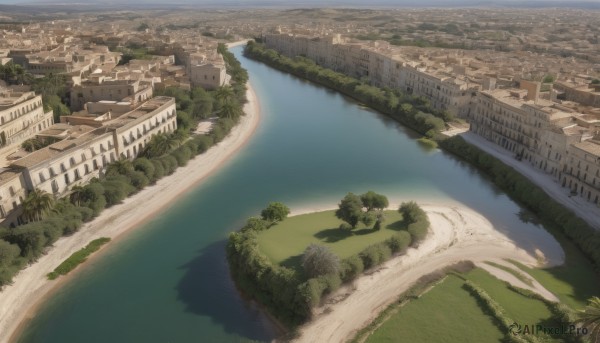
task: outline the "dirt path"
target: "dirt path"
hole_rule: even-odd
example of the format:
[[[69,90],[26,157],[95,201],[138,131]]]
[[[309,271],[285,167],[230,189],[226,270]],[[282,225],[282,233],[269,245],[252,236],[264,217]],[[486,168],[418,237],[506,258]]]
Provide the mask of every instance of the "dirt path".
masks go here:
[[[431,221],[431,231],[425,242],[420,245],[418,249],[410,249],[406,255],[388,261],[375,272],[360,278],[352,284],[341,288],[329,298],[334,299],[343,299],[338,302],[326,304],[315,310],[316,317],[300,329],[300,335],[296,342],[344,342],[352,338],[358,330],[369,323],[387,306],[422,276],[462,260],[469,260],[477,262],[510,258],[532,266],[537,264],[537,259],[518,247],[504,235],[495,230],[489,221],[477,213],[467,208],[454,206],[423,205]],[[547,261],[549,265],[563,264],[562,260]]]

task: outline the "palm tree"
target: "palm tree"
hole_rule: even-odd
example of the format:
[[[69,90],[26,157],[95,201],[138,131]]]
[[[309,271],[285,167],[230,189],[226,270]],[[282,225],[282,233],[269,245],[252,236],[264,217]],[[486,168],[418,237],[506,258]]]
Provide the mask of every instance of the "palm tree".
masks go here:
[[[234,99],[235,94],[232,87],[230,86],[222,86],[217,89],[215,94],[215,98],[221,106],[222,106],[230,102]]]
[[[228,102],[224,104],[223,105],[219,113],[220,117],[225,118],[235,119],[241,116],[242,114],[242,110],[239,104],[232,102]]]
[[[595,343],[600,343],[600,297],[592,297],[589,301],[588,305],[584,309],[579,312],[579,318],[578,322],[582,327],[587,328],[590,342]]]
[[[42,190],[36,189],[32,190],[23,202],[23,217],[28,221],[38,221],[44,218],[52,209],[54,205],[54,198],[48,193]]]
[[[85,191],[84,187],[77,185],[73,187],[72,186],[71,192],[69,196],[69,199],[73,205],[78,206],[80,206],[80,204],[83,199],[84,191]]]

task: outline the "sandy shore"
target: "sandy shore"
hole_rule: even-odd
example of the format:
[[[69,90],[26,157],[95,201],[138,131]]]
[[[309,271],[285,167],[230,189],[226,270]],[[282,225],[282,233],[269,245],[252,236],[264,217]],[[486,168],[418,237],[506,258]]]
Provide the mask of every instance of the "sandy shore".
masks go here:
[[[227,48],[231,48],[243,45],[246,45],[249,40],[252,40],[250,39],[245,39],[243,40],[242,40],[234,42],[226,43]]]
[[[74,235],[60,239],[48,253],[40,258],[37,262],[19,273],[15,278],[13,284],[4,288],[0,294],[0,343],[13,342],[25,323],[34,316],[37,308],[50,293],[74,274],[77,270],[66,276],[54,281],[47,281],[46,275],[73,253],[98,237],[111,237],[113,241],[127,231],[138,227],[176,202],[182,194],[192,189],[218,168],[248,141],[258,125],[260,117],[260,107],[254,90],[249,86],[247,95],[248,101],[244,109],[246,114],[232,131],[228,137],[205,153],[190,160],[187,166],[178,168],[174,174],[160,180],[155,184],[128,198],[121,204],[104,210],[101,215],[91,222],[86,224]]]
[[[431,223],[431,230],[426,240],[416,249],[409,249],[407,254],[390,260],[368,275],[364,275],[351,284],[342,287],[328,298],[325,304],[315,310],[315,318],[299,329],[300,335],[295,342],[345,342],[353,337],[357,331],[368,324],[403,292],[422,276],[462,260],[470,260],[479,264],[485,260],[505,264],[504,259],[511,258],[530,266],[537,265],[538,256],[532,256],[494,228],[490,222],[478,213],[464,206],[420,204],[427,213]],[[490,271],[509,282],[515,282],[515,277],[499,269],[489,267]],[[553,300],[557,298],[538,284],[534,284],[533,290]],[[563,259],[547,261],[549,265],[556,265],[564,263]],[[306,211],[295,211],[296,215]],[[523,284],[517,280],[517,287]]]

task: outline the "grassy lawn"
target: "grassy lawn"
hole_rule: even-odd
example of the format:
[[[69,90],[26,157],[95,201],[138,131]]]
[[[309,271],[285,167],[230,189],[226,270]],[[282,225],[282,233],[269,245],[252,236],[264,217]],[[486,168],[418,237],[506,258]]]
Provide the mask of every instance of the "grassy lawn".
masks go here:
[[[476,300],[462,286],[464,281],[455,276],[450,275],[441,283],[419,298],[411,301],[402,307],[379,327],[366,341],[371,343],[390,342],[428,342],[432,343],[439,342],[499,342],[505,336],[494,323],[494,319],[483,312]]]
[[[483,269],[477,268],[466,274],[466,277],[483,289],[506,311],[506,315],[511,319],[519,323],[536,324],[545,322],[553,315],[545,304],[539,300],[528,298],[509,289],[505,283],[493,276]]]
[[[361,251],[369,245],[383,241],[404,228],[401,224],[402,215],[396,211],[385,211],[386,219],[382,229],[378,231],[366,228],[361,224],[351,232],[339,230],[339,225],[343,222],[336,218],[333,210],[290,217],[271,228],[260,233],[258,238],[261,251],[276,264],[295,268],[299,265],[301,254],[310,243],[315,243],[327,246],[342,259],[348,257]]]
[[[565,304],[574,309],[583,309],[587,303],[587,300],[593,296],[600,296],[600,279],[592,265],[573,244],[560,234],[554,234],[565,252],[565,265],[549,268],[530,268],[512,260],[510,262],[514,264],[534,278],[555,295]]]

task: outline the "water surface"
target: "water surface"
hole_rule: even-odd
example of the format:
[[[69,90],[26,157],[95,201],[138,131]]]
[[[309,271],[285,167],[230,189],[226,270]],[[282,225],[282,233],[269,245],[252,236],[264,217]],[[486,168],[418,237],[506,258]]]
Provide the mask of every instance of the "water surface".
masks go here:
[[[249,73],[262,107],[261,122],[249,144],[202,185],[192,190],[158,218],[136,230],[125,239],[109,246],[103,257],[93,262],[51,298],[43,307],[22,336],[21,342],[69,343],[82,342],[237,342],[270,340],[275,334],[274,327],[257,308],[241,298],[231,281],[227,268],[224,250],[227,233],[240,227],[246,218],[257,213],[270,201],[282,201],[295,208],[318,205],[333,206],[349,191],[359,193],[372,190],[386,194],[393,200],[412,199],[430,202],[458,203],[471,207],[489,219],[496,227],[529,251],[538,248],[547,253],[558,248],[558,243],[540,227],[521,222],[518,215],[521,209],[473,169],[440,150],[428,151],[419,146],[415,135],[395,122],[359,106],[336,93],[277,71],[241,56],[241,47],[232,49]]]

